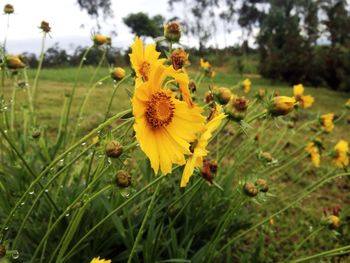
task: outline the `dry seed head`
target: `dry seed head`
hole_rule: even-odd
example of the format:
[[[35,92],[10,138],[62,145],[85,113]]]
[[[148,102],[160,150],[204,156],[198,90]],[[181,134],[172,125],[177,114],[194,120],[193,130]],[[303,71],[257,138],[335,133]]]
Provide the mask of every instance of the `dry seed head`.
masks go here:
[[[38,27],[44,31],[42,32],[49,33],[51,31],[51,27],[50,27],[48,22],[44,21],[42,21],[40,27]]]
[[[3,10],[5,14],[10,14],[14,13],[14,9],[13,5],[9,4],[7,4],[5,5]]]
[[[176,21],[172,21],[168,23],[164,26],[164,35],[167,40],[171,42],[179,42],[179,40],[181,36],[181,28],[180,24]]]
[[[172,65],[175,70],[177,70],[181,69],[184,65],[188,64],[188,55],[183,49],[179,48],[177,48],[171,53],[170,58]]]
[[[263,179],[257,179],[255,183],[256,187],[257,186],[259,190],[260,191],[265,193],[268,192],[269,188],[267,181]]]
[[[258,190],[254,183],[246,182],[248,183],[245,183],[243,188],[245,193],[249,196],[251,197],[255,197],[258,193]]]
[[[113,158],[118,158],[123,153],[123,149],[122,145],[118,142],[114,140],[111,141],[110,141],[106,144],[105,151],[107,156]]]
[[[120,80],[124,78],[126,74],[125,70],[124,69],[120,67],[115,67],[117,68],[114,68],[111,74],[112,78],[115,80]]]
[[[205,93],[205,102],[208,103],[212,102],[214,99],[212,92],[208,91]]]
[[[121,170],[116,173],[116,183],[118,187],[120,187],[125,188],[130,186],[131,184],[131,178],[127,172],[123,170]]]

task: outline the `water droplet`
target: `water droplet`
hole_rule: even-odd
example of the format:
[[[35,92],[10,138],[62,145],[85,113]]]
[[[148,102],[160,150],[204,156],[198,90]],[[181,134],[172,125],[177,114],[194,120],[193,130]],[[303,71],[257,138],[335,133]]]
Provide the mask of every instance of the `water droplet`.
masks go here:
[[[36,192],[33,191],[29,192],[29,195],[34,195],[34,193]]]
[[[68,213],[66,213],[65,216],[68,217],[71,215]]]
[[[21,202],[21,206],[25,205],[25,202]]]
[[[5,227],[4,229],[6,232],[9,228],[10,227]]]
[[[17,250],[13,250],[12,253],[12,258],[14,259],[18,259],[19,257],[19,252]]]
[[[86,61],[86,57],[85,58],[84,56],[83,61]]]
[[[104,83],[100,81],[99,83],[98,81],[98,85],[102,85]]]
[[[84,142],[81,144],[82,146],[86,145],[86,142]]]
[[[47,189],[43,190],[47,193],[50,191]]]

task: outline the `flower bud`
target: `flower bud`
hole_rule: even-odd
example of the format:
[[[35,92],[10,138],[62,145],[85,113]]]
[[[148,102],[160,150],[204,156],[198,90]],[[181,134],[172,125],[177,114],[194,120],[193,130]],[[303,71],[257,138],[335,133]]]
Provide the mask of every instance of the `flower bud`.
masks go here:
[[[340,225],[340,218],[338,216],[334,215],[331,215],[327,216],[327,217],[323,219],[323,224],[328,225],[329,228],[335,230],[333,229],[338,229]]]
[[[117,158],[123,153],[123,149],[122,145],[118,142],[114,140],[113,141],[109,141],[106,145],[105,150],[107,156],[113,158]]]
[[[291,97],[283,96],[278,96],[273,98],[271,107],[270,108],[270,113],[274,116],[286,115],[292,111],[294,107],[296,100],[295,102],[295,98]]]
[[[188,64],[188,55],[183,49],[179,48],[177,48],[171,53],[170,58],[172,65],[175,70],[177,70],[181,69],[184,65]]]
[[[193,93],[197,90],[197,88],[196,83],[192,80],[190,80],[189,85],[188,84],[190,92]]]
[[[5,14],[10,14],[14,13],[14,9],[13,5],[9,4],[7,4],[5,5],[3,10]]]
[[[123,79],[125,77],[126,73],[124,69],[120,67],[115,67],[117,68],[114,68],[111,74],[112,78],[117,81]]]
[[[225,105],[230,101],[232,94],[230,90],[230,89],[222,87],[221,87],[217,89],[214,94],[217,100],[221,105]]]
[[[6,256],[6,251],[7,253],[5,246],[4,245],[0,243],[0,259]]]
[[[269,187],[266,180],[262,179],[257,179],[255,183],[255,184],[258,188],[260,192],[264,192],[264,193],[268,192],[269,188]]]
[[[259,158],[267,162],[272,162],[273,160],[273,159],[272,155],[268,152],[262,152],[259,154]]]
[[[172,21],[168,23],[164,26],[164,35],[167,40],[171,42],[178,42],[181,36],[181,29],[180,24],[176,21]]]
[[[225,107],[225,111],[232,120],[236,121],[240,121],[244,119],[246,114],[246,112],[248,105],[248,100],[243,97],[235,96],[234,94],[231,99],[227,106]]]
[[[204,159],[203,162],[203,166],[201,171],[201,175],[203,178],[204,179],[211,184],[213,183],[213,180],[217,171],[218,166],[216,161],[214,160],[210,160]]]
[[[261,100],[265,97],[266,93],[266,90],[261,88],[260,88],[257,93],[256,96],[257,98]]]
[[[36,139],[40,137],[41,135],[41,134],[40,130],[36,129],[38,130],[34,130],[32,133],[32,138]]]
[[[104,44],[108,44],[109,41],[107,36],[105,36],[101,34],[97,34],[93,36],[93,41],[95,45],[100,46]]]
[[[205,93],[205,102],[208,103],[212,102],[214,99],[212,92],[208,91]]]
[[[116,183],[118,187],[125,188],[130,186],[131,184],[131,178],[127,172],[123,170],[121,170],[116,173]]]
[[[258,189],[256,187],[253,183],[248,182],[246,183],[245,183],[243,188],[245,193],[249,196],[251,197],[255,197],[258,193]]]
[[[6,55],[5,60],[6,58],[6,64],[9,69],[14,69],[12,70],[20,69],[25,67],[25,65],[22,60],[21,60],[19,56],[13,55]]]
[[[50,27],[48,22],[44,21],[42,21],[40,26],[39,28],[43,30],[45,33],[49,33],[51,31],[51,27]]]

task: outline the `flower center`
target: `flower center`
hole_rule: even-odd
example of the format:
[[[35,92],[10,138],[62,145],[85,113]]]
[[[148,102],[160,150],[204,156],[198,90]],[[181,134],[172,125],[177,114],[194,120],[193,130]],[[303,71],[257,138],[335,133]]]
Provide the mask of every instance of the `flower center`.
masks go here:
[[[148,77],[150,69],[150,63],[146,61],[144,61],[139,69],[139,72],[142,76],[145,81],[148,81]]]
[[[171,96],[168,95],[164,92],[160,91],[155,93],[151,96],[151,99],[147,102],[146,117],[146,118],[148,122],[153,128],[157,128],[167,126],[171,121],[173,117],[174,113],[175,106],[171,99]]]

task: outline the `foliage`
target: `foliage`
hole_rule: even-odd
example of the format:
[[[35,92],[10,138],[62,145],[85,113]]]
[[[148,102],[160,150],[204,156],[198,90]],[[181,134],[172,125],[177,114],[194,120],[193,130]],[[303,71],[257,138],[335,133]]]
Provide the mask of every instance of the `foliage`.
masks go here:
[[[164,30],[163,28],[165,20],[163,16],[159,15],[154,16],[150,18],[148,15],[142,12],[141,12],[133,14],[129,14],[127,17],[123,18],[124,23],[133,31],[131,32],[137,35],[137,36],[152,37],[154,38],[162,35]]]

